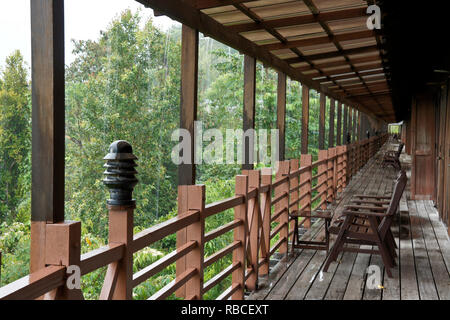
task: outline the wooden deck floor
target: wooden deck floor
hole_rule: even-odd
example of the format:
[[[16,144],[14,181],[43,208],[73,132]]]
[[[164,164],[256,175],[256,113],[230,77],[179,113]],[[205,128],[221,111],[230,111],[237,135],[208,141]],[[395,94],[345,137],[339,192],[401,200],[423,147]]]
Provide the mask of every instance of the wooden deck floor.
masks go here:
[[[450,244],[446,229],[439,219],[438,214],[431,201],[413,201],[409,199],[409,184],[402,198],[398,218],[400,222],[395,224],[392,229],[397,241],[398,265],[393,271],[395,277],[387,278],[380,256],[376,255],[347,252],[341,254],[337,262],[333,262],[327,272],[322,271],[326,256],[326,251],[297,250],[294,255],[282,259],[271,268],[270,275],[260,279],[258,290],[249,295],[248,299],[260,300],[264,299],[287,300],[316,299],[337,300],[400,300],[421,299],[425,300],[450,299]],[[336,218],[353,193],[362,193],[380,195],[391,193],[396,172],[392,169],[380,168],[381,156],[389,145],[385,147],[361,169],[353,178],[346,190],[334,205]],[[368,289],[366,285],[367,277],[366,269],[371,265],[378,265],[381,269],[382,287],[375,289]],[[323,222],[318,221],[304,235],[304,239],[324,239]],[[409,157],[403,153],[402,160],[404,167],[409,168]]]

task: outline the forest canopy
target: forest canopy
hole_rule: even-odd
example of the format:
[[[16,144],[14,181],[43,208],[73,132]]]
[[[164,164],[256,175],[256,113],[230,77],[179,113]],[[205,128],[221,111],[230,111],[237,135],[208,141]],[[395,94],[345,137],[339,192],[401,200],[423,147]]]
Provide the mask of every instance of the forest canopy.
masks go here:
[[[165,32],[155,26],[151,18],[144,21],[140,12],[125,10],[113,19],[96,40],[72,40],[75,46],[73,62],[66,66],[66,92],[65,219],[82,221],[82,254],[107,243],[108,223],[106,204],[109,195],[102,183],[103,159],[111,142],[121,139],[129,141],[137,158],[139,182],[134,191],[137,205],[134,216],[136,232],[177,215],[177,166],[171,161],[171,151],[176,143],[171,140],[171,134],[179,125],[180,83],[181,27],[175,26]],[[27,274],[29,270],[31,191],[31,91],[30,71],[20,52],[16,51],[11,54],[1,66],[0,81],[0,248],[2,254],[0,287]],[[242,127],[243,100],[243,56],[236,51],[207,37],[201,36],[199,46],[198,120],[202,121],[205,129],[216,128],[223,131]],[[257,66],[256,129],[276,128],[277,73],[258,62]],[[233,196],[234,188],[234,176],[240,172],[240,165],[224,165],[202,164],[197,168],[197,183],[207,184],[207,203]],[[301,110],[301,83],[287,79],[286,158],[298,158],[300,154]],[[135,272],[155,261],[175,248],[175,237],[171,236],[134,255]],[[134,289],[134,296],[140,299],[147,298],[175,278],[175,265],[171,266]],[[105,272],[104,267],[83,277],[82,287],[86,299],[98,298]],[[311,90],[310,127],[310,154],[317,155],[319,95]],[[206,232],[233,220],[232,212],[227,211],[206,220]],[[206,256],[224,247],[233,238],[230,232],[208,243],[205,249]],[[230,263],[224,258],[206,269],[206,281]],[[230,283],[228,277],[221,285],[210,291],[205,298],[213,298]]]

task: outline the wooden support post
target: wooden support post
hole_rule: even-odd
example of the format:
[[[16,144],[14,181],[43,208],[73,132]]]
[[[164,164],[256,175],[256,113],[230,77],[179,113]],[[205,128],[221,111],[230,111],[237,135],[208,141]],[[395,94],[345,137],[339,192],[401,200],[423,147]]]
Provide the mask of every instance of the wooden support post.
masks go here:
[[[70,266],[80,266],[81,248],[80,239],[81,241],[81,222],[70,221],[60,222],[61,223],[48,224],[46,227],[45,260],[46,265],[64,266],[67,268]],[[83,296],[80,289],[66,287],[67,277],[64,285],[46,294],[44,298],[51,300],[82,300]]]
[[[329,123],[329,131],[328,148],[333,148],[335,145],[335,100],[331,98],[330,100],[330,104]]]
[[[182,29],[181,58],[181,85],[180,108],[180,128],[188,130],[190,134],[190,143],[191,147],[190,154],[190,163],[184,163],[179,165],[178,170],[178,214],[180,215],[187,212],[188,206],[188,190],[187,186],[195,184],[196,169],[195,166],[195,147],[194,124],[197,118],[198,57],[198,46],[199,36],[198,31],[183,24]],[[186,227],[177,232],[177,247],[180,247],[186,243],[187,239]],[[176,261],[176,275],[179,276],[186,270],[186,257],[183,257]],[[181,297],[185,297],[185,292],[186,286],[183,286],[176,291],[176,296]]]
[[[250,260],[249,263],[253,271],[245,283],[246,287],[249,291],[253,291],[257,289],[259,271],[258,273],[259,253],[259,242],[260,238],[259,234],[260,230],[260,212],[259,193],[254,198],[248,199],[247,210],[247,219],[249,228],[248,231],[248,247]],[[248,176],[248,193],[255,189],[259,190],[261,181],[260,170],[243,170],[242,174]]]
[[[365,139],[364,136],[362,122],[362,112],[359,111],[358,114],[358,140],[362,141],[363,140]]]
[[[300,194],[301,196],[307,193],[300,202],[300,206],[301,210],[311,211],[311,202],[312,196],[311,198],[312,178],[312,156],[308,154],[301,154],[300,165],[302,167],[308,167],[309,169],[304,172],[300,175],[300,183],[304,185],[300,189]],[[310,218],[306,218],[303,226],[306,228],[311,228],[311,223]]]
[[[255,101],[256,79],[256,59],[248,55],[244,55],[244,101],[243,124],[244,135],[243,148],[243,162],[242,169],[247,170],[252,170],[254,166],[255,134],[254,136],[255,120]],[[247,130],[251,130],[247,139],[245,134]]]
[[[279,134],[278,159],[281,161],[285,160],[285,129],[286,107],[286,76],[283,72],[278,72],[277,100],[277,129],[279,130]]]
[[[194,162],[195,158],[195,149],[194,145],[195,141],[194,132],[194,123],[197,118],[197,104],[198,70],[198,42],[199,36],[198,31],[183,24],[182,29],[181,60],[181,85],[180,108],[180,128],[185,129],[189,131],[191,140],[190,163],[185,164],[185,163],[179,165],[178,172],[178,185],[191,185],[195,184],[195,166]]]
[[[308,154],[308,142],[309,120],[309,88],[305,85],[303,83],[302,88],[302,119],[301,140],[301,154]]]
[[[352,119],[353,108],[349,107],[348,115],[347,126],[347,133],[346,142],[347,144],[351,144],[353,140],[352,139],[353,128]]]
[[[205,204],[206,190],[204,185],[194,185],[192,186],[188,186],[188,210],[200,210],[200,218],[198,222],[193,223],[187,227],[187,241],[196,241],[197,245],[186,257],[186,269],[195,268],[197,271],[193,277],[186,283],[186,297],[196,297],[193,299],[201,300],[203,297],[203,291],[204,275],[203,271],[204,255],[204,249],[205,219],[204,212]]]
[[[109,244],[118,243],[125,244],[124,256],[120,261],[118,267],[118,271],[116,284],[111,296],[113,300],[132,300],[132,280],[133,270],[132,266],[133,260],[133,253],[131,248],[133,240],[134,205],[123,206],[117,205],[108,205],[109,215]]]
[[[343,145],[347,145],[348,143],[347,137],[348,133],[348,106],[344,105],[343,108],[344,108],[343,117],[343,130],[342,143]]]
[[[348,146],[346,145],[344,146],[342,146],[343,158],[343,163],[342,180],[342,189],[346,187],[348,183]]]
[[[279,248],[279,253],[283,254],[287,253],[288,249],[289,219],[289,191],[290,179],[288,179],[275,189],[275,196],[285,193],[288,195],[275,204],[275,212],[279,212],[279,210],[284,210],[284,211],[277,220],[280,224],[284,226],[280,231],[280,239],[285,239],[283,243]],[[280,161],[278,164],[278,170],[276,176],[276,181],[287,175],[289,175],[290,169],[289,170],[290,162],[288,161]]]
[[[261,257],[265,262],[260,266],[259,271],[259,275],[265,275],[269,273],[270,243],[271,221],[271,198],[272,190],[271,186],[272,182],[272,168],[261,168],[261,181],[262,185],[268,185],[270,189],[266,192],[261,194],[262,228],[262,232],[263,236],[261,240],[264,244],[264,246],[261,246]]]
[[[318,192],[321,196],[320,197],[320,204],[317,209],[326,209],[327,205],[326,203],[327,197],[327,183],[328,175],[327,177],[328,161],[328,150],[319,150],[318,155],[318,160],[323,162],[318,165],[318,182],[317,182],[320,187],[318,188]]]
[[[342,105],[339,101],[338,103],[337,106],[337,119],[336,145],[338,146],[342,145]]]
[[[353,130],[352,135],[353,137],[352,142],[356,142],[358,140],[357,133],[357,129],[358,125],[357,120],[357,112],[358,112],[355,108],[353,111],[353,121],[352,128]]]
[[[242,175],[236,176],[235,189],[235,196],[244,196],[244,203],[234,208],[234,216],[235,220],[239,220],[243,223],[234,229],[234,241],[238,241],[242,244],[233,251],[233,264],[239,263],[241,266],[232,272],[232,285],[239,285],[240,289],[235,292],[232,296],[232,300],[243,300],[244,298],[245,281],[246,261],[246,248],[248,224],[247,217],[247,202],[248,180],[248,176]]]
[[[320,99],[319,120],[319,136],[318,140],[319,150],[321,150],[325,149],[325,122],[326,102],[326,96],[322,93],[320,93]]]
[[[135,163],[136,157],[133,153],[131,145],[127,141],[119,140],[112,143],[109,148],[109,153],[104,157],[106,170],[104,174],[106,178],[102,181],[109,190],[110,197],[107,201],[109,216],[109,244],[123,244],[125,245],[122,259],[117,263],[109,264],[105,280],[105,282],[109,281],[116,282],[113,284],[105,283],[102,289],[101,298],[105,299],[124,300],[132,300],[133,254],[133,236],[135,201],[132,197],[133,189],[138,181],[135,175],[137,173],[134,168],[138,165]]]
[[[290,179],[290,185],[289,190],[293,190],[290,193],[290,203],[292,204],[289,208],[289,212],[299,211],[299,201],[298,203],[299,195],[299,175],[296,175]],[[299,159],[294,159],[290,160],[290,173],[292,173],[299,170]],[[291,234],[292,233],[293,233],[295,225],[295,221],[291,221],[289,228]]]
[[[30,270],[32,274],[45,266],[46,223],[56,223],[64,221],[64,192],[65,126],[65,91],[64,32],[64,1],[52,0],[33,0],[31,4],[31,11],[32,85],[32,177],[31,220]]]

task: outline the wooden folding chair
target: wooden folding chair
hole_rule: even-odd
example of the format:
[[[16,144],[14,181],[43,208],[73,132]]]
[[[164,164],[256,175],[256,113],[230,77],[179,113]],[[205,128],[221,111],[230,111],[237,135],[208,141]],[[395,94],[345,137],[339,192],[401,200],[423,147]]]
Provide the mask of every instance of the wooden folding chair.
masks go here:
[[[404,143],[400,143],[397,151],[388,151],[384,154],[382,162],[382,166],[386,166],[391,165],[397,170],[401,170],[400,156],[404,147]]]
[[[382,258],[388,276],[392,278],[391,268],[396,265],[395,259],[397,255],[395,251],[396,245],[390,229],[394,215],[397,211],[401,197],[404,191],[406,185],[407,179],[405,171],[401,171],[395,183],[393,192],[388,204],[385,197],[366,196],[358,195],[355,204],[346,206],[342,215],[336,219],[330,229],[330,233],[337,234],[337,238],[324,266],[324,271],[327,271],[332,261],[336,260],[340,252],[347,251],[362,253],[380,254]],[[369,245],[378,247],[378,250],[368,249],[362,249],[357,246],[347,248],[346,244]]]
[[[291,248],[291,254],[294,255],[294,248],[301,249],[325,250],[328,254],[329,246],[329,229],[332,217],[331,212],[329,209],[319,210],[319,209],[312,212],[308,210],[304,210],[300,211],[296,210],[289,214],[289,221],[294,221],[294,228],[292,237]],[[325,225],[325,237],[324,241],[316,241],[300,240],[298,230],[298,218],[313,218],[324,219]]]

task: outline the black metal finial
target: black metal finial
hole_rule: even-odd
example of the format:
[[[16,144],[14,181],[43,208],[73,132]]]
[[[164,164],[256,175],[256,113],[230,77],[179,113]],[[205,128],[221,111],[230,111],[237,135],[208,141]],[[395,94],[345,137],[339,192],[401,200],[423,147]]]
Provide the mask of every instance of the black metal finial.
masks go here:
[[[105,177],[103,182],[109,190],[110,195],[110,199],[107,200],[107,204],[112,205],[134,205],[135,201],[132,197],[132,192],[138,181],[136,177],[137,172],[135,168],[137,165],[134,160],[138,158],[133,154],[132,147],[127,141],[119,140],[112,143],[109,148],[109,153],[103,158],[108,162],[103,166],[107,169],[104,173]]]

